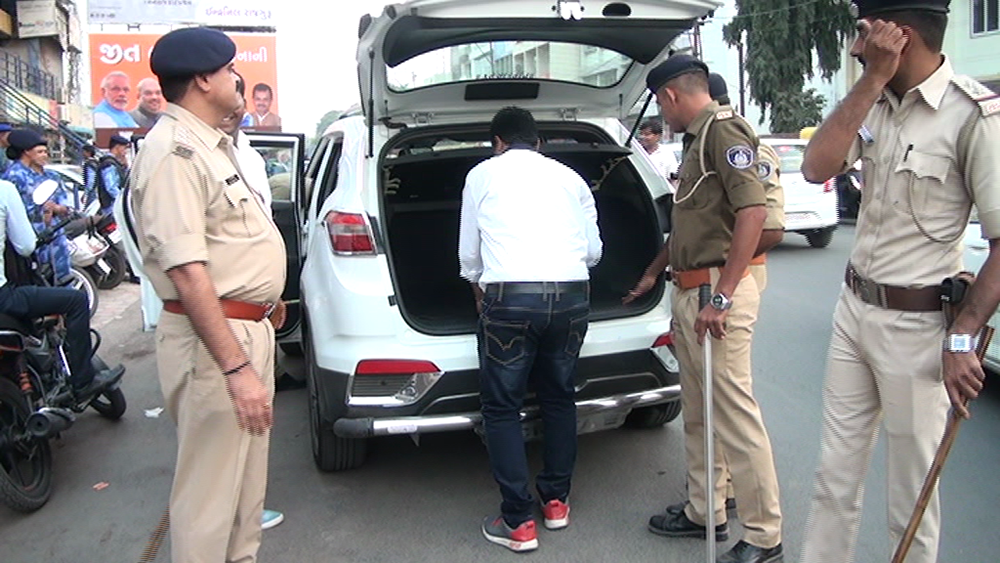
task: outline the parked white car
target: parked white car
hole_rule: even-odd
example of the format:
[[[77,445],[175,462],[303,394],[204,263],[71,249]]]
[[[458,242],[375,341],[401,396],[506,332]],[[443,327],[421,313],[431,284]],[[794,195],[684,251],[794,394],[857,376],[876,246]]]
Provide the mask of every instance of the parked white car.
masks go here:
[[[348,469],[364,462],[370,437],[480,428],[476,312],[470,286],[460,278],[457,251],[460,201],[466,173],[491,154],[489,122],[498,109],[513,104],[534,112],[544,142],[540,151],[569,165],[587,179],[594,191],[605,255],[591,273],[592,321],[580,354],[577,393],[580,433],[632,424],[657,427],[679,415],[677,363],[669,349],[670,314],[664,280],[639,301],[624,307],[621,300],[663,244],[649,185],[661,180],[647,159],[624,147],[628,134],[620,122],[643,93],[647,68],[666,58],[671,41],[718,4],[710,0],[615,2],[564,21],[549,0],[417,0],[388,6],[378,18],[363,17],[359,31],[358,64],[362,111],[351,112],[330,126],[319,141],[300,184],[298,177],[291,196],[300,215],[302,336],[307,372],[312,453],[321,470]],[[525,435],[531,437],[540,431],[535,400],[530,393],[524,409]]]
[[[807,182],[800,170],[808,141],[800,139],[765,138],[760,141],[766,143],[774,149],[780,160],[780,180],[785,194],[785,232],[792,232],[804,235],[813,248],[824,248],[829,245],[838,224],[838,198],[835,182],[830,181],[820,184]]]

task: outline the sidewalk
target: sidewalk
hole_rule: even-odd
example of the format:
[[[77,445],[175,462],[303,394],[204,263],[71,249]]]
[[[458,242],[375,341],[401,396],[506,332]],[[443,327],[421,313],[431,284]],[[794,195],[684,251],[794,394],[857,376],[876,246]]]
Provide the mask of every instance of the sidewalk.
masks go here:
[[[141,294],[139,285],[125,281],[112,290],[100,290],[98,298],[98,308],[91,320],[91,327],[98,330],[116,320],[122,319],[125,312],[134,304],[140,300]],[[142,327],[142,321],[141,317],[134,320],[134,328],[141,331]]]

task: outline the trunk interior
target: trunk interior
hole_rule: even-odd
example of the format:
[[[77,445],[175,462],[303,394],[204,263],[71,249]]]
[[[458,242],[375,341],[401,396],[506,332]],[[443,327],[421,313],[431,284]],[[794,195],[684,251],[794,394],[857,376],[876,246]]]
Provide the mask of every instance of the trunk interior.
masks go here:
[[[382,215],[398,305],[406,321],[417,331],[437,335],[474,333],[478,318],[469,284],[459,276],[458,246],[461,197],[466,174],[477,164],[491,156],[487,125],[478,128],[425,130],[403,135],[383,152]],[[654,205],[643,181],[626,157],[630,151],[613,142],[601,129],[581,123],[548,125],[540,122],[543,141],[541,152],[571,167],[587,180],[593,190],[604,249],[600,263],[591,270],[591,321],[642,315],[658,303],[664,290],[662,283],[642,298],[624,307],[620,299],[632,288],[662,245],[662,235]]]

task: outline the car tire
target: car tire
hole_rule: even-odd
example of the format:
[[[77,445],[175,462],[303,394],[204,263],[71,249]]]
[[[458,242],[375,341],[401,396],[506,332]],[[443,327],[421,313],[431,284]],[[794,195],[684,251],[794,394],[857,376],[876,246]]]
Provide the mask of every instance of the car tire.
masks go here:
[[[674,420],[681,413],[681,403],[679,399],[668,403],[646,407],[636,408],[627,416],[624,425],[630,428],[655,428],[660,427]]]
[[[303,339],[306,349],[306,362],[311,448],[315,464],[321,471],[329,472],[353,469],[361,466],[366,459],[368,443],[366,439],[346,439],[335,435],[331,424],[327,424],[324,406],[320,403],[316,380],[316,363],[311,344],[311,338],[305,330],[305,321],[303,327]]]
[[[826,228],[828,229],[821,229],[808,233],[805,235],[810,246],[814,248],[826,248],[832,241],[833,233],[833,229]]]

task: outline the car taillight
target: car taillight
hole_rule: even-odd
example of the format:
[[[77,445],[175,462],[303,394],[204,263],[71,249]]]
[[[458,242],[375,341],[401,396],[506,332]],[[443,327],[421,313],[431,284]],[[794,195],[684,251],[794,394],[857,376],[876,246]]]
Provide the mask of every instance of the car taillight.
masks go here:
[[[102,228],[102,233],[107,234],[109,234],[116,231],[117,227],[115,223],[110,223],[106,225]]]
[[[433,362],[417,360],[402,360],[377,359],[373,360],[363,360],[358,363],[355,371],[355,375],[399,375],[425,373],[440,373],[439,369]]]
[[[335,254],[356,255],[376,254],[373,233],[364,215],[331,211],[326,216],[325,221]]]
[[[829,193],[835,191],[836,187],[836,177],[831,178],[824,182],[823,187],[823,193]]]
[[[669,346],[673,344],[673,336],[672,332],[668,332],[661,335],[653,342],[652,348],[656,348],[665,346]]]

